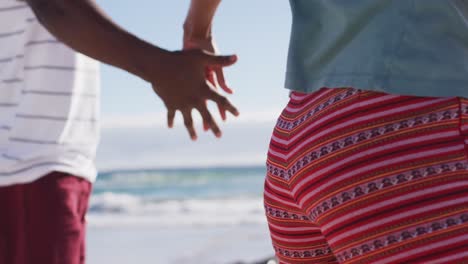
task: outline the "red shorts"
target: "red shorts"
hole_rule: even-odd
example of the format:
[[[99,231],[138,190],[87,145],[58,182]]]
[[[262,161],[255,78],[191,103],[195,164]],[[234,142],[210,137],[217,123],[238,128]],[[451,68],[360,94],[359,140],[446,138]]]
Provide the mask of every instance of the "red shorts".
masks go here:
[[[88,201],[92,186],[88,181],[65,173],[53,172],[32,183],[4,187],[0,187],[0,264],[83,264],[85,260],[85,216],[88,206]]]
[[[390,94],[351,88],[324,88],[309,94],[292,92],[290,101],[279,118],[272,137],[267,162],[268,171],[265,186],[265,207],[274,248],[281,264],[339,263],[344,264],[373,263],[383,264],[406,263],[468,263],[468,98],[458,97],[426,97]]]

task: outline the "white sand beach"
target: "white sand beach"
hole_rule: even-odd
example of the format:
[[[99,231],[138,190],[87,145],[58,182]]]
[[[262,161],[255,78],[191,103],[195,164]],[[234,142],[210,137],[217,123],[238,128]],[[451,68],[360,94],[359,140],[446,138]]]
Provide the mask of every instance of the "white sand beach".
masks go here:
[[[178,227],[160,228],[153,226],[131,226],[109,227],[95,226],[91,224],[88,230],[87,248],[88,252],[88,264],[131,264],[135,263],[142,264],[219,264],[252,263],[266,259],[274,254],[271,245],[266,225],[243,225],[231,227]]]

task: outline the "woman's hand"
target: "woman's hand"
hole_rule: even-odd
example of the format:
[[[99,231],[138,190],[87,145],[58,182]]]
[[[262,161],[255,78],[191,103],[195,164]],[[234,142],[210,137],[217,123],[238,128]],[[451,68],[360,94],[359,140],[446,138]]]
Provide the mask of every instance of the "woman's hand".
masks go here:
[[[211,37],[200,38],[196,38],[190,37],[185,34],[184,33],[183,48],[185,50],[200,49],[209,52],[213,54],[219,54],[217,47],[214,41]],[[209,66],[205,70],[205,74],[207,81],[209,81],[213,87],[217,88],[219,87],[227,93],[229,94],[233,94],[233,90],[227,85],[226,80],[224,76],[223,68],[218,66],[213,67]],[[226,120],[226,114],[222,107],[218,105],[219,112],[223,121]],[[205,131],[207,128],[206,123],[204,125]]]
[[[174,117],[177,110],[182,113],[185,125],[189,133],[192,140],[197,140],[197,135],[193,125],[192,112],[193,109],[197,109],[200,113],[203,119],[205,130],[211,129],[217,137],[221,137],[221,131],[207,108],[207,99],[216,102],[221,112],[224,113],[228,111],[235,116],[239,115],[237,109],[231,104],[227,98],[219,94],[212,82],[208,81],[206,77],[206,69],[216,69],[220,70],[224,67],[234,64],[237,60],[236,55],[228,56],[217,56],[205,50],[197,49],[191,49],[167,53],[160,63],[165,66],[161,68],[151,77],[154,91],[161,97],[168,110],[168,126],[173,128]]]
[[[217,46],[212,38],[196,39],[191,38],[187,37],[184,37],[183,46],[183,50],[199,49],[207,51],[213,54],[219,54]],[[208,67],[206,70],[207,79],[216,87],[220,87],[229,94],[233,94],[233,90],[226,84],[226,82],[224,75],[223,68],[221,67]]]

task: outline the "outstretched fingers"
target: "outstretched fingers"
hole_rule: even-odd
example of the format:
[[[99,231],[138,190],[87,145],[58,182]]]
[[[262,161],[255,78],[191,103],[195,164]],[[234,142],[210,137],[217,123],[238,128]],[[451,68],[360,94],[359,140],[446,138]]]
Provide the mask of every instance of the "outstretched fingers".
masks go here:
[[[175,114],[175,110],[169,109],[167,113],[167,118],[168,126],[169,128],[173,128],[174,124]]]
[[[215,87],[217,86],[217,84],[215,80],[215,74],[214,70],[210,67],[206,67],[205,73],[205,77],[207,81]]]
[[[198,107],[197,108],[201,115],[205,126],[211,128],[211,129],[217,138],[221,137],[222,134],[221,131],[218,126],[211,114],[208,110],[206,104],[203,104]]]
[[[209,52],[203,51],[202,50],[203,57],[204,55],[204,60],[205,66],[213,68],[230,66],[237,62],[237,55],[233,55],[225,56],[215,55]]]
[[[239,113],[236,107],[232,105],[230,101],[225,97],[221,95],[215,91],[211,90],[209,94],[209,99],[213,100],[214,101],[218,104],[218,107],[221,113],[222,111],[226,111],[230,112],[232,115],[236,116],[239,116]]]
[[[227,93],[229,94],[233,94],[233,90],[226,84],[226,80],[225,79],[223,69],[220,67],[216,67],[214,71],[216,74],[216,78],[220,87]]]
[[[225,121],[227,117],[226,116],[226,110],[222,107],[223,106],[217,103],[218,109],[221,117],[223,121]]]
[[[192,110],[188,108],[186,109],[180,110],[183,116],[184,122],[184,124],[186,128],[189,133],[190,137],[192,140],[196,140],[197,139],[197,135],[194,127],[193,122],[191,111]]]

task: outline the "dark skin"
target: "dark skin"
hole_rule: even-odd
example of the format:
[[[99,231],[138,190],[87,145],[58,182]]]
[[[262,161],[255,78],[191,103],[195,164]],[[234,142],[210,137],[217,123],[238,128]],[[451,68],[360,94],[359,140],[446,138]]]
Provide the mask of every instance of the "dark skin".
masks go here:
[[[207,51],[200,49],[196,49],[177,51],[167,51],[140,39],[126,31],[113,22],[92,0],[26,0],[41,23],[60,40],[75,50],[79,52],[103,62],[127,71],[151,83],[154,91],[163,101],[168,111],[168,126],[172,128],[176,111],[181,112],[187,129],[192,140],[196,140],[197,136],[192,119],[192,110],[195,109],[199,111],[203,119],[205,129],[211,129],[217,137],[221,137],[221,132],[207,107],[207,100],[215,101],[222,113],[227,111],[236,116],[239,114],[236,108],[230,103],[228,99],[219,93],[213,83],[207,80],[206,71],[214,68],[219,69],[234,64],[238,58],[234,55],[230,56],[217,56]]]

